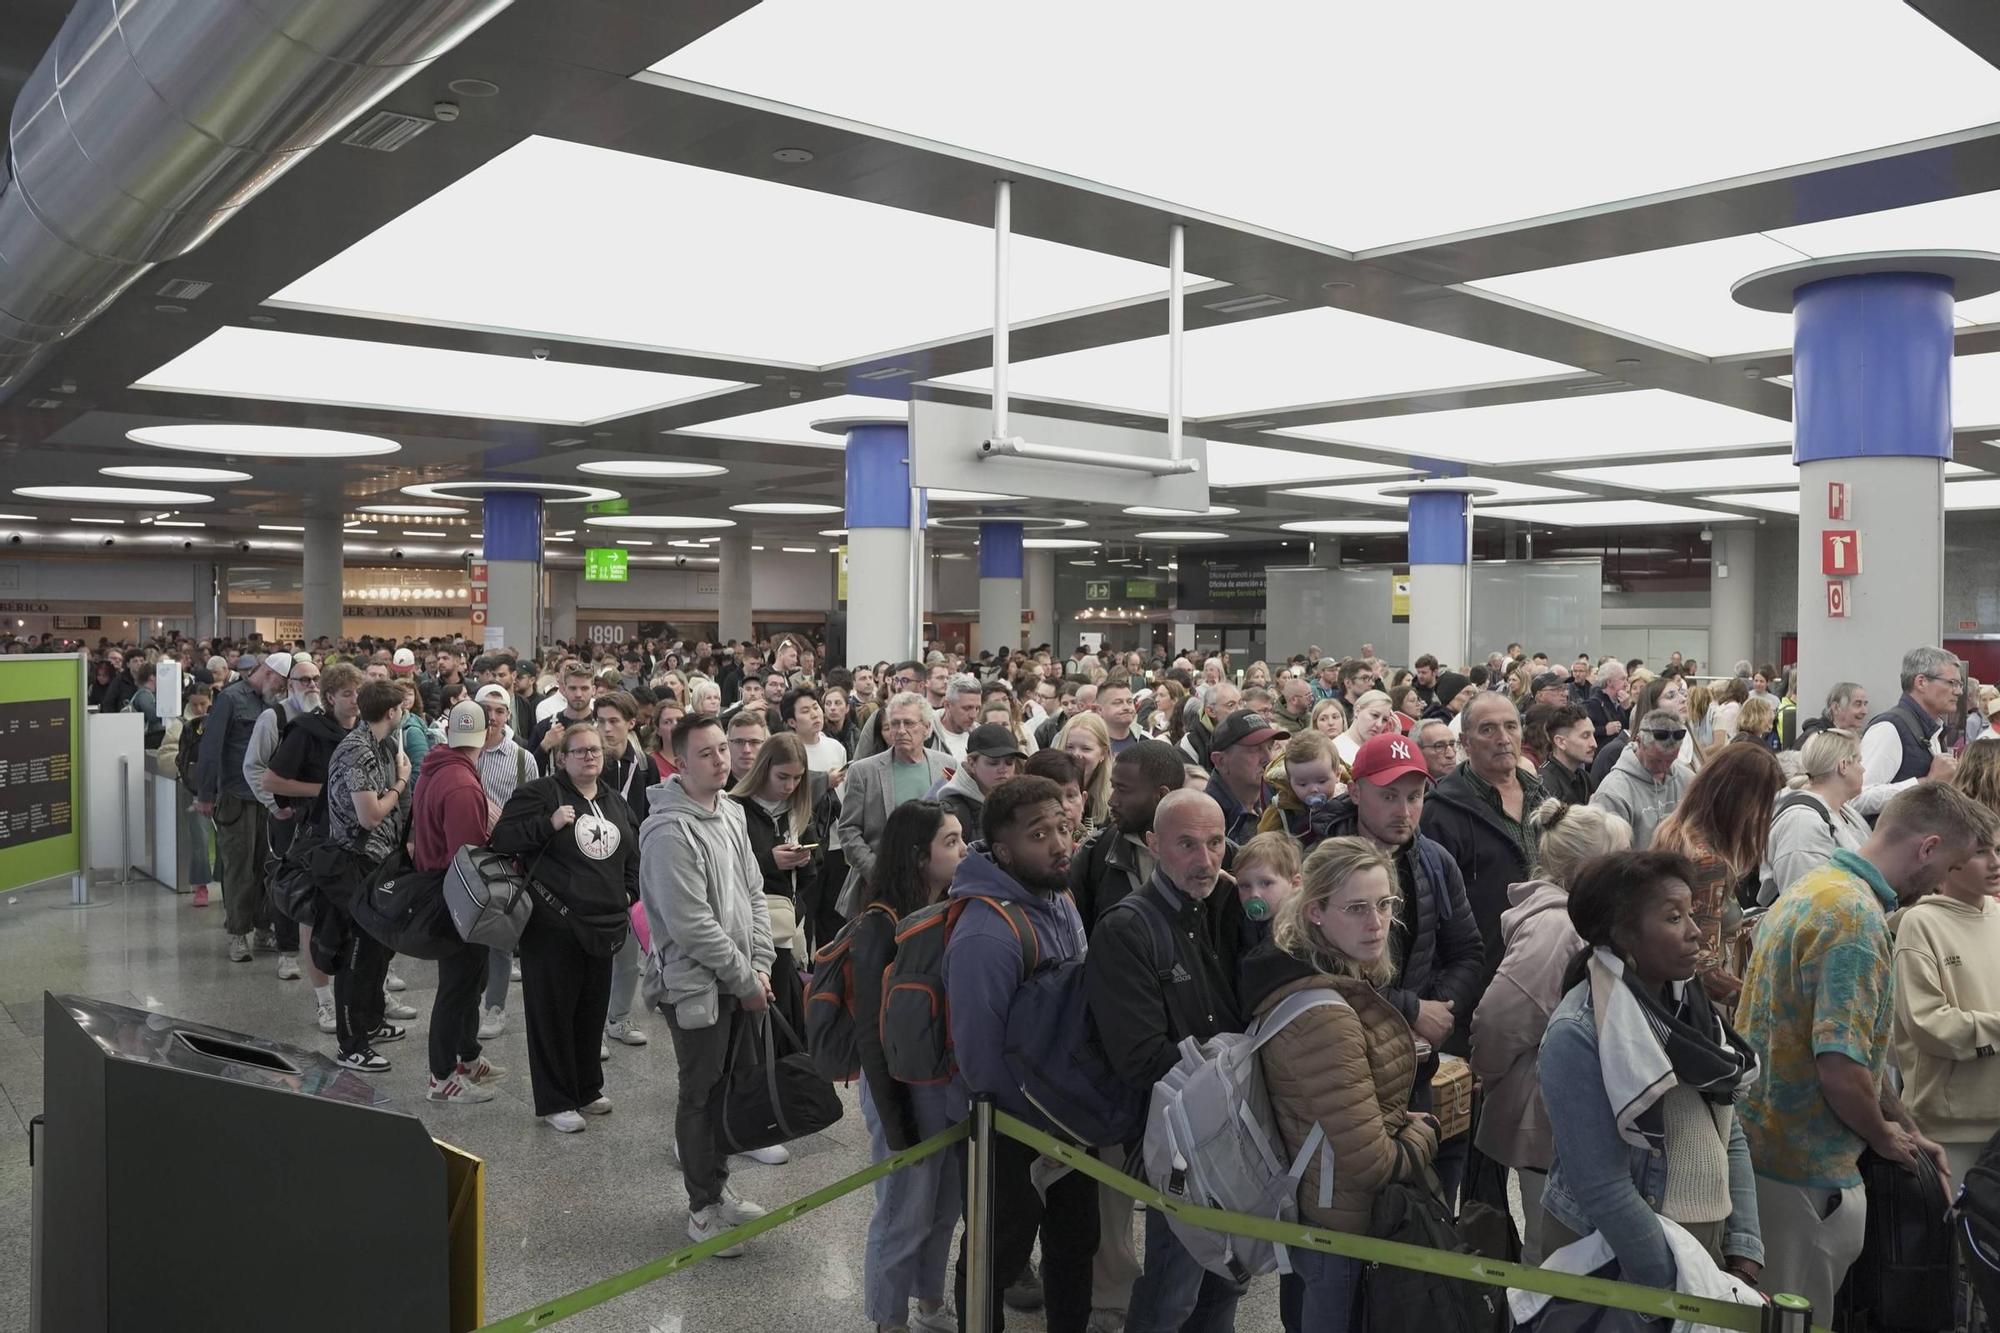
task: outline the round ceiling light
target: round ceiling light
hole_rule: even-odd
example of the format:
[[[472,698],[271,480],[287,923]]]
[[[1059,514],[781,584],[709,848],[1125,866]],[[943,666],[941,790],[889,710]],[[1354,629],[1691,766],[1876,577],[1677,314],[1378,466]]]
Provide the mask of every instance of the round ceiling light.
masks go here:
[[[102,475],[133,480],[197,483],[232,482],[251,480],[251,474],[227,469],[186,466],[113,466],[99,469]]]
[[[959,516],[928,519],[926,527],[977,531],[987,523],[998,522],[1019,524],[1024,530],[1052,531],[1085,527],[1083,520],[1008,514],[1003,515]]]
[[[1212,504],[1208,509],[1198,511],[1146,506],[1135,506],[1124,508],[1122,512],[1127,515],[1144,517],[1181,518],[1226,517],[1240,513],[1237,508]]]
[[[534,493],[550,504],[598,502],[620,498],[620,492],[608,488],[539,481],[467,481],[420,483],[402,487],[401,492],[414,498],[481,501],[487,493],[498,491]]]
[[[1201,542],[1227,539],[1231,534],[1222,531],[1195,529],[1166,529],[1142,531],[1135,534],[1139,539],[1168,542]]]
[[[669,515],[625,515],[588,516],[584,521],[586,525],[596,527],[668,531],[733,528],[737,525],[733,520],[708,517]]]
[[[386,503],[371,503],[358,506],[358,512],[376,515],[409,516],[445,516],[462,515],[468,512],[464,507],[454,506]]]
[[[1392,535],[1406,532],[1407,524],[1364,519],[1322,519],[1294,521],[1280,524],[1282,530],[1294,532],[1333,535]]]
[[[84,485],[56,485],[16,488],[13,493],[24,498],[129,505],[172,505],[207,503],[213,502],[214,496],[185,491],[145,488]]]
[[[631,459],[590,462],[577,464],[577,471],[588,475],[607,476],[641,479],[684,479],[716,476],[726,474],[729,468],[719,464],[657,459]]]
[[[799,502],[756,502],[731,505],[731,511],[740,513],[787,516],[837,514],[843,512],[843,507],[839,505]]]
[[[950,503],[973,502],[1023,502],[1027,497],[985,492],[930,488],[925,491],[926,498],[933,501]]]
[[[1101,544],[1094,540],[1071,538],[1024,538],[1022,544],[1024,548],[1033,549],[1067,550],[1072,549],[1095,549]]]
[[[233,423],[201,423],[137,428],[127,433],[127,439],[139,444],[188,452],[301,460],[345,458],[384,455],[400,451],[401,444],[385,438],[340,431]]]

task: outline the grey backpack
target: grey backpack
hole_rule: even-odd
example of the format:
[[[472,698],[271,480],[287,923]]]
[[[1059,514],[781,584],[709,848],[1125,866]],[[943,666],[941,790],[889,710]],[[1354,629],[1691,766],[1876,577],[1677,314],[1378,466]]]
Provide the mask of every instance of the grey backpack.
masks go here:
[[[1183,1039],[1177,1065],[1155,1084],[1142,1149],[1144,1175],[1160,1192],[1196,1205],[1284,1221],[1296,1221],[1296,1193],[1307,1164],[1319,1156],[1321,1207],[1331,1207],[1334,1153],[1317,1123],[1292,1162],[1283,1160],[1284,1143],[1275,1126],[1259,1055],[1261,1047],[1301,1014],[1318,1007],[1348,1003],[1335,989],[1315,988],[1293,992],[1246,1032],[1218,1034],[1205,1042]],[[1167,1217],[1174,1235],[1203,1268],[1239,1281],[1274,1271],[1291,1271],[1283,1247],[1267,1240],[1230,1236]]]
[[[511,952],[517,945],[533,910],[533,898],[528,887],[528,875],[512,856],[483,846],[460,846],[444,875],[442,891],[445,905],[461,940]]]

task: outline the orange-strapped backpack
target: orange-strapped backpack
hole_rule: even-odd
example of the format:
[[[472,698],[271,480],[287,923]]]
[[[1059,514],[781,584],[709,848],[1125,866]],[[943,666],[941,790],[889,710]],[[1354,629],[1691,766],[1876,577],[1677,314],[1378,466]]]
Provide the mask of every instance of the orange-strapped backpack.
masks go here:
[[[1020,944],[1022,981],[1040,966],[1040,941],[1025,908],[1008,901],[981,895],[951,899],[925,907],[900,923],[896,935],[896,955],[885,974],[880,1030],[888,1071],[898,1081],[915,1084],[949,1083],[957,1068],[950,1032],[949,1011],[942,972],[947,941],[967,905],[975,901],[986,903],[1008,923]]]
[[[850,936],[869,911],[885,915],[893,926],[898,922],[894,911],[881,902],[871,902],[812,955],[810,978],[805,997],[804,1038],[815,1069],[823,1077],[834,1082],[851,1082],[861,1073]]]

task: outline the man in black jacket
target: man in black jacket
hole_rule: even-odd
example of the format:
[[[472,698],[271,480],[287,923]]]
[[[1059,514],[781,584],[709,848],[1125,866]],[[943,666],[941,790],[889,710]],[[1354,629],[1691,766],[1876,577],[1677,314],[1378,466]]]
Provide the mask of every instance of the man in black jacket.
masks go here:
[[[1087,932],[1106,909],[1150,881],[1157,865],[1147,842],[1160,801],[1186,783],[1186,766],[1179,751],[1165,741],[1140,740],[1116,756],[1111,773],[1109,805],[1113,821],[1098,830],[1071,860],[1070,888]]]
[[[1612,658],[1597,669],[1593,686],[1585,706],[1595,728],[1598,745],[1603,746],[1625,729],[1629,722],[1628,676],[1624,665]]]
[[[1219,928],[1219,914],[1241,914],[1233,892],[1217,892],[1228,841],[1220,808],[1203,793],[1172,792],[1159,801],[1149,845],[1159,867],[1145,886],[1101,914],[1085,960],[1090,1013],[1118,1077],[1135,1087],[1149,1089],[1177,1063],[1180,1040],[1243,1030],[1233,983],[1238,969],[1231,933]],[[1229,1328],[1243,1287],[1200,1266],[1174,1236],[1163,1214],[1148,1212],[1143,1270],[1134,1286],[1126,1326],[1139,1331]]]
[[[1598,748],[1594,723],[1582,708],[1574,704],[1563,704],[1548,714],[1546,721],[1549,753],[1538,774],[1547,795],[1569,804],[1587,804],[1596,788],[1590,769]]]

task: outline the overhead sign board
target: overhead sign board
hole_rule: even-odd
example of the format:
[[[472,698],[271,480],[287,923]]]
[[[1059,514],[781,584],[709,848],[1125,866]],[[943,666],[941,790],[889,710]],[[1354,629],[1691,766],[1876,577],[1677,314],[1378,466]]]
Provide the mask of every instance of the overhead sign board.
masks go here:
[[[982,454],[980,447],[992,434],[992,410],[924,400],[911,401],[911,482],[918,487],[990,492],[1053,500],[1113,498],[1119,503],[1204,512],[1209,506],[1208,442],[1183,436],[1183,457],[1196,461],[1196,470],[1182,474],[1160,475],[1081,462],[1061,462]],[[1010,412],[1008,433],[1032,444],[1079,450],[1109,458],[1167,460],[1170,449],[1164,432]]]
[[[1107,580],[1090,580],[1085,582],[1085,600],[1096,602],[1110,601],[1111,596],[1111,582]]]
[[[628,582],[628,551],[622,547],[606,548],[588,548],[585,552],[584,579],[590,582]]]

